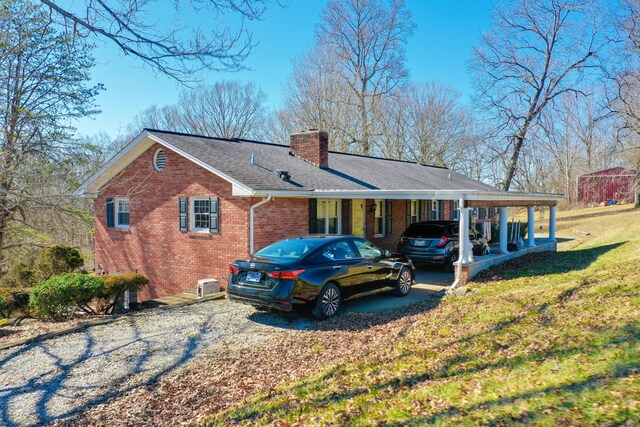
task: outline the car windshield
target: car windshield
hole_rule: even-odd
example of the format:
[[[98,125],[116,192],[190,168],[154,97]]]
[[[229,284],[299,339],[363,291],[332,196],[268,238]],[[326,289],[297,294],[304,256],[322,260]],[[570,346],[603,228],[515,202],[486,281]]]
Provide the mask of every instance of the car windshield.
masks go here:
[[[321,243],[314,240],[297,239],[295,240],[285,240],[279,241],[259,251],[254,255],[257,257],[263,257],[277,259],[299,259],[319,246]]]
[[[405,232],[405,237],[416,238],[436,238],[438,239],[445,234],[445,227],[443,226],[431,224],[412,224]]]

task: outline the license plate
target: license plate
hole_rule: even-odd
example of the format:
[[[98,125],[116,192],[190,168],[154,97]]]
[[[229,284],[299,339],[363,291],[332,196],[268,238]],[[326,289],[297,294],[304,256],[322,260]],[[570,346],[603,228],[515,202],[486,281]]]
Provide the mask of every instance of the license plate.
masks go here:
[[[250,271],[248,273],[247,271],[246,280],[249,282],[260,282],[260,281],[262,274],[258,272],[254,272]]]
[[[413,246],[426,246],[426,241],[424,240],[414,240],[413,244],[415,245]]]

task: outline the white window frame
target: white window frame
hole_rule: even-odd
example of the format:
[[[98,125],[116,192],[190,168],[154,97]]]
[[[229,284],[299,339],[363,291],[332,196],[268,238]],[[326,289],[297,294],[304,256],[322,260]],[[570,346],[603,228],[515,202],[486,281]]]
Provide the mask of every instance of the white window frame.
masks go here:
[[[410,223],[414,223],[420,221],[419,214],[420,211],[419,206],[420,201],[418,200],[410,200],[409,209],[409,219]],[[415,221],[413,221],[414,216],[415,217]]]
[[[337,205],[337,231],[335,235],[340,235],[342,232],[342,206],[341,199],[317,199],[316,206],[318,206],[320,202],[325,202],[324,230],[317,230],[318,233],[323,234],[330,234],[334,235],[335,234],[329,232],[329,203],[335,201]],[[317,219],[321,219],[319,216]]]
[[[380,203],[380,208],[382,221],[381,234],[374,234],[374,238],[381,238],[386,236],[386,199],[375,199],[374,201],[376,205],[376,210],[374,213],[374,220],[377,224],[379,216],[376,216],[378,209],[378,203]],[[374,229],[375,231],[375,224]]]
[[[116,197],[114,205],[114,223],[116,228],[129,228],[131,221],[131,210],[130,201],[128,197]],[[122,203],[126,203],[128,207],[129,222],[125,224],[124,223],[120,223],[120,219],[119,215],[120,211],[120,207]]]
[[[435,221],[439,220],[440,216],[440,208],[439,210],[440,205],[438,200],[431,200],[430,203],[431,203],[430,216],[429,220]]]
[[[460,216],[459,202],[458,200],[454,200],[453,202],[453,206],[452,211],[453,209],[452,216],[453,220],[459,220]]]
[[[208,233],[210,232],[210,227],[205,228],[199,227],[195,227],[195,201],[206,201],[209,211],[208,215],[210,216],[211,212],[210,211],[211,208],[210,203],[210,197],[206,196],[198,196],[194,197],[189,197],[189,229],[191,232]],[[208,221],[211,221],[210,217]]]

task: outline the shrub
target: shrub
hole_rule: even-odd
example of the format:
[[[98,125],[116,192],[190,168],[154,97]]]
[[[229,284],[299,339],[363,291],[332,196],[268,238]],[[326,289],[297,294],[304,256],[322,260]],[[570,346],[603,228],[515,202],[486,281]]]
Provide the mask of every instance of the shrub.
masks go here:
[[[4,276],[2,276],[0,284],[4,287],[18,288],[31,287],[37,282],[37,275],[31,266],[23,262],[17,262],[12,265]]]
[[[71,272],[76,270],[84,265],[84,261],[78,249],[66,246],[53,246],[42,251],[38,259],[36,266],[40,273],[43,279],[47,279],[55,275]]]
[[[131,293],[137,292],[141,290],[149,283],[149,279],[144,275],[136,273],[127,273],[125,274],[107,275],[102,277],[104,284],[104,293],[102,297],[107,301],[102,310],[105,313],[111,313],[120,300],[121,301],[123,296],[127,290]]]
[[[7,317],[5,313],[4,300],[3,296],[0,293],[0,316],[4,318]]]
[[[29,305],[34,311],[35,315],[56,321],[67,320],[72,314],[75,307],[79,308],[85,312],[91,314],[96,314],[90,306],[91,301],[103,295],[104,293],[104,283],[102,279],[96,276],[73,273],[68,273],[62,275],[56,276],[38,284],[32,290],[30,296]]]
[[[29,299],[30,289],[26,288],[10,288],[2,287],[0,290],[0,296],[4,301],[3,315],[7,318],[10,318],[15,312],[19,312],[22,316],[26,317],[30,314],[29,305]]]

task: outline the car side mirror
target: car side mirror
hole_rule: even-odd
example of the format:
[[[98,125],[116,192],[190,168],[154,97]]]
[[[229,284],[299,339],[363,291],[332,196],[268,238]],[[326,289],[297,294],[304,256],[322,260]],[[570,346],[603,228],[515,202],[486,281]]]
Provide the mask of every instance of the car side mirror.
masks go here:
[[[389,258],[391,255],[390,251],[386,250],[383,250],[383,255],[385,258]]]

